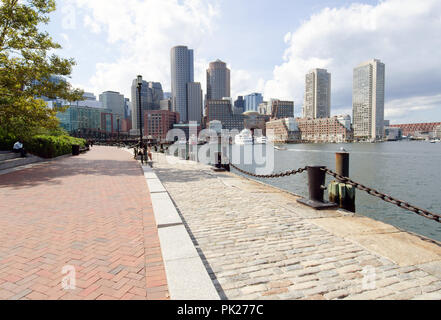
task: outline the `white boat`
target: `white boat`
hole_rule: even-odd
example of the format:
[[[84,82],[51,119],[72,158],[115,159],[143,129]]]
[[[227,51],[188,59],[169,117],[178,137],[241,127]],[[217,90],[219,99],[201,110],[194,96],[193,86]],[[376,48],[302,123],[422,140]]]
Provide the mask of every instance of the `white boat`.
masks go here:
[[[431,143],[436,143],[441,142],[441,140],[439,139],[435,139],[428,141]]]
[[[274,146],[274,149],[281,151],[284,151],[289,150],[285,147]]]
[[[257,144],[266,144],[267,142],[267,137],[263,136],[258,136],[260,137],[255,137],[254,139],[254,143]]]
[[[252,145],[253,143],[253,138],[250,130],[246,129],[244,129],[239,134],[235,136],[235,144],[240,145]]]

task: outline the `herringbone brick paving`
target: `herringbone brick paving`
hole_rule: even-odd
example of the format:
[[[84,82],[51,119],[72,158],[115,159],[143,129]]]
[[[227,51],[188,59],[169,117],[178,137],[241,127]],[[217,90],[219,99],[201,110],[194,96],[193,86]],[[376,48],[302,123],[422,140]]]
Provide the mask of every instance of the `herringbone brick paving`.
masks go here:
[[[0,176],[0,299],[168,299],[168,289],[156,226],[150,197],[142,170],[127,152],[114,148],[97,146],[87,153],[77,157],[69,157]],[[64,289],[62,283],[70,273],[63,273],[63,268],[70,268],[75,272],[76,288]]]

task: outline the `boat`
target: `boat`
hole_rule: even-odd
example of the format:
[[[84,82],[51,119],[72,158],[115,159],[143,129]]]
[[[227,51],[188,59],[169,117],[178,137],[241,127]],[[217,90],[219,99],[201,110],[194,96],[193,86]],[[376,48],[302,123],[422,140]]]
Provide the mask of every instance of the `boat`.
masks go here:
[[[267,142],[267,137],[263,136],[258,136],[260,137],[255,137],[254,139],[254,143],[257,144],[266,144]]]
[[[433,139],[428,142],[430,143],[436,143],[441,142],[441,140],[439,139]]]
[[[285,147],[274,146],[274,149],[281,151],[284,151],[289,150]]]
[[[246,129],[243,129],[239,134],[235,136],[235,144],[240,145],[252,145],[253,143],[253,138],[250,130]]]

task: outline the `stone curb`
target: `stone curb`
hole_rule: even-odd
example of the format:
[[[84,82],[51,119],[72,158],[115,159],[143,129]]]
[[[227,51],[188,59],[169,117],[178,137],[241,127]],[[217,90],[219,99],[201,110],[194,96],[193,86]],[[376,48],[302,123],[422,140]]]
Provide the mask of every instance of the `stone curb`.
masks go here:
[[[150,166],[142,166],[146,182],[149,188],[154,213],[159,236],[162,254],[166,273],[170,299],[175,300],[220,300],[220,297],[190,237],[176,208],[167,191]]]

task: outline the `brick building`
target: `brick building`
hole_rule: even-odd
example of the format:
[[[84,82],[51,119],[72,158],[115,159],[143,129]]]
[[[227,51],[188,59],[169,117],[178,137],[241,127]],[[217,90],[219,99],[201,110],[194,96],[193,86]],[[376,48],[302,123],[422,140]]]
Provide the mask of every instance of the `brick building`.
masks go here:
[[[162,141],[166,139],[167,134],[170,129],[173,129],[173,125],[179,122],[179,115],[178,113],[166,110],[148,110],[144,112],[144,126],[145,136],[151,136],[157,140]]]
[[[272,120],[266,123],[266,134],[269,140],[275,143],[292,143],[299,142],[301,138],[301,132],[300,132],[295,118],[287,118],[283,119]]]
[[[348,142],[353,141],[353,131],[344,124],[347,119],[335,116],[330,118],[319,118],[315,119],[309,118],[296,118],[299,129],[301,133],[301,140],[304,142],[327,143],[335,143]]]
[[[406,124],[402,124],[390,125],[390,127],[401,128],[403,136],[410,136],[425,135],[434,134],[435,131],[437,127],[441,125],[441,122],[432,123],[422,123]]]

